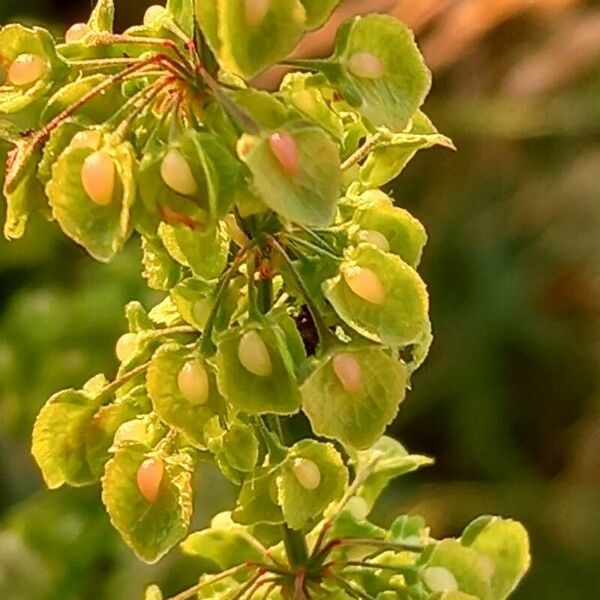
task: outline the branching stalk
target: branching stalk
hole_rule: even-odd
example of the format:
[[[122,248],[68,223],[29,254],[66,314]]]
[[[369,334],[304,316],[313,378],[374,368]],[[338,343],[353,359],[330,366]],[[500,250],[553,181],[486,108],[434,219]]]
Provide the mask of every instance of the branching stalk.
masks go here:
[[[382,134],[378,133],[369,139],[349,157],[342,163],[341,167],[342,171],[346,171],[356,164],[361,163],[377,145],[378,145],[382,138]]]
[[[267,238],[268,243],[280,254],[296,281],[299,287],[306,305],[311,315],[318,332],[321,343],[326,344],[333,344],[338,342],[337,337],[329,330],[312,298],[305,282],[285,250],[277,240],[272,235]]]
[[[195,595],[203,589],[218,582],[240,573],[245,570],[253,567],[254,566],[248,563],[244,563],[244,564],[236,566],[210,578],[170,598],[169,600],[187,600]]]

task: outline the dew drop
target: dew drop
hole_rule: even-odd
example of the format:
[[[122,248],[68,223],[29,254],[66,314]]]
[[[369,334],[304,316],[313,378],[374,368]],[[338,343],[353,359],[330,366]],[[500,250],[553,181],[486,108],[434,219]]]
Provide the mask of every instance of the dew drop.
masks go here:
[[[198,359],[187,361],[178,373],[177,380],[178,387],[181,393],[191,405],[201,405],[207,402],[209,394],[209,381],[206,369],[202,360]]]
[[[102,133],[99,131],[94,129],[77,132],[73,137],[69,145],[74,148],[91,148],[96,149],[100,146],[102,139]]]
[[[293,463],[292,469],[295,476],[301,486],[310,491],[314,490],[319,487],[321,480],[321,473],[317,464],[309,459],[301,458],[296,458]]]
[[[178,193],[185,196],[193,196],[198,190],[197,184],[194,178],[190,167],[187,161],[179,151],[172,149],[164,157],[161,164],[161,176],[165,184],[173,190]]]
[[[360,496],[353,496],[347,503],[346,507],[350,512],[355,519],[360,521],[366,519],[370,511],[369,506],[366,500]]]
[[[351,73],[360,78],[369,79],[378,79],[382,77],[385,71],[384,65],[379,57],[371,53],[365,52],[359,52],[352,55],[348,61],[347,66]]]
[[[127,362],[131,358],[135,352],[137,345],[137,335],[134,333],[126,333],[119,338],[116,344],[116,355],[119,361],[123,363]]]
[[[423,580],[429,589],[434,592],[454,592],[458,591],[458,584],[454,575],[447,569],[443,567],[432,566],[425,569],[422,574]]]
[[[357,392],[362,386],[361,368],[357,360],[352,354],[346,353],[340,353],[335,356],[332,361],[332,364],[334,372],[344,388],[347,392],[352,393]]]
[[[245,8],[246,23],[251,27],[257,27],[263,20],[270,8],[270,0],[244,0]]]
[[[142,443],[145,441],[147,433],[146,425],[142,419],[134,419],[129,421],[128,421],[121,424],[115,433],[114,440],[113,442],[116,447],[125,442],[133,442]]]
[[[376,230],[363,230],[358,235],[360,242],[371,244],[375,246],[379,249],[385,252],[389,252],[390,246],[388,239],[380,232]]]
[[[115,165],[111,156],[107,152],[97,151],[87,157],[84,161],[81,171],[81,180],[84,190],[92,201],[101,206],[107,206],[112,202],[115,183]]]
[[[153,503],[157,500],[159,494],[164,472],[164,464],[161,458],[152,458],[144,461],[137,470],[137,482],[139,491],[148,502]]]
[[[240,362],[245,369],[256,376],[263,377],[267,377],[271,375],[273,370],[272,362],[266,345],[257,331],[252,330],[245,333],[240,340],[238,348],[238,357]]]
[[[78,42],[84,38],[90,31],[90,27],[85,23],[75,23],[66,31],[65,36],[65,43],[74,43]]]
[[[386,294],[380,279],[371,269],[360,267],[353,267],[346,270],[343,274],[345,282],[354,294],[370,303],[378,305],[383,304],[386,298]]]
[[[287,133],[276,132],[271,135],[269,139],[269,144],[272,152],[284,170],[289,175],[294,175],[298,169],[299,163],[299,153],[297,144],[293,137]]]
[[[162,18],[165,13],[165,7],[158,5],[150,5],[146,11],[143,18],[143,22],[144,26],[148,27],[152,27],[156,25],[158,21]]]
[[[27,86],[31,85],[40,79],[45,73],[48,67],[47,63],[43,58],[33,54],[22,54],[17,56],[10,66],[8,72],[8,79],[12,85],[19,86]]]

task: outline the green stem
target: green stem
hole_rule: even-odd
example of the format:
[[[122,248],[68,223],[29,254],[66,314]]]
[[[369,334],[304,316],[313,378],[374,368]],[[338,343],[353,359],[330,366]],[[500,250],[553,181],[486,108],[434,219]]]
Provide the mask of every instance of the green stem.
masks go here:
[[[271,236],[267,239],[269,244],[278,251],[295,279],[299,287],[305,303],[311,315],[319,336],[321,344],[334,346],[340,342],[337,338],[328,328],[312,299],[311,295],[304,280],[300,274],[285,250],[281,245],[274,237]]]
[[[273,302],[273,285],[272,280],[270,278],[259,281],[257,285],[257,300],[259,308],[263,314],[267,314],[271,309]]]
[[[235,575],[248,568],[253,568],[253,565],[246,563],[229,569],[194,586],[170,598],[169,600],[187,600],[195,595],[204,588],[229,577]]]
[[[124,104],[107,123],[109,125],[113,123],[117,123],[125,113],[130,112],[119,124],[115,132],[118,138],[122,138],[125,134],[131,125],[144,109],[163,91],[166,78],[163,77],[155,82],[153,84],[137,93]]]
[[[202,343],[200,349],[201,353],[205,356],[209,356],[213,354],[216,349],[212,340],[212,333],[216,320],[221,300],[231,280],[239,268],[251,246],[248,246],[239,250],[235,259],[231,266],[221,277],[218,283],[214,298],[213,305],[204,330]]]
[[[102,390],[101,395],[111,395],[130,381],[139,375],[143,374],[148,368],[151,362],[149,361],[142,364],[116,379],[112,382],[106,385]]]
[[[92,69],[106,69],[114,67],[122,67],[138,63],[141,60],[138,58],[109,58],[105,59],[74,60],[68,60],[69,66],[83,70]]]
[[[292,242],[300,245],[315,252],[333,260],[337,262],[342,262],[342,258],[321,247],[301,238],[296,237],[289,234],[284,234],[286,238]]]
[[[369,139],[348,158],[342,163],[341,168],[342,171],[347,170],[356,164],[362,162],[379,143],[382,137],[383,136],[378,133]]]
[[[218,84],[203,66],[199,66],[198,71],[203,80],[213,94],[218,103],[222,105],[225,109],[238,123],[242,129],[252,134],[257,135],[263,130],[258,122],[254,120],[250,114],[232,100],[221,88]]]
[[[282,525],[283,533],[283,539],[289,563],[292,568],[305,567],[308,563],[308,551],[305,536],[300,532],[289,528],[287,524]]]
[[[348,561],[344,563],[344,567],[351,567],[370,568],[380,570],[386,570],[391,571],[402,574],[407,574],[414,575],[416,572],[416,568],[408,566],[390,565],[369,561],[356,561]]]
[[[156,38],[137,36],[130,36],[123,34],[103,34],[94,41],[96,45],[109,45],[122,43],[127,44],[154,46],[160,47],[164,50],[169,50],[173,52],[181,62],[181,65],[187,73],[188,76],[193,76],[193,69],[188,59],[174,41],[166,38]]]
[[[254,586],[262,577],[263,573],[259,570],[256,574],[239,588],[231,598],[230,600],[239,600],[245,595],[247,591],[251,590]]]
[[[337,581],[338,585],[342,588],[351,596],[358,599],[365,600],[375,600],[372,596],[365,592],[362,588],[358,588],[348,582],[343,578],[335,573],[331,573],[332,577]]]
[[[332,253],[335,253],[335,249],[322,238],[316,231],[298,223],[293,224],[299,229],[311,237],[318,245]]]
[[[318,71],[322,70],[323,66],[332,64],[331,61],[324,59],[287,59],[277,63],[283,66],[290,66],[296,68],[313,71]]]
[[[406,544],[373,539],[351,538],[346,538],[339,541],[339,546],[367,546],[398,551],[421,552],[424,550],[425,546],[421,545]]]
[[[133,73],[138,71],[148,66],[159,62],[159,58],[155,56],[136,62],[119,73],[108,78],[104,81],[82,96],[78,101],[71,105],[53,119],[35,135],[32,141],[32,145],[35,146],[46,139],[54,129],[60,125],[65,120],[71,116],[87,103],[99,95],[107,89],[123,80]]]

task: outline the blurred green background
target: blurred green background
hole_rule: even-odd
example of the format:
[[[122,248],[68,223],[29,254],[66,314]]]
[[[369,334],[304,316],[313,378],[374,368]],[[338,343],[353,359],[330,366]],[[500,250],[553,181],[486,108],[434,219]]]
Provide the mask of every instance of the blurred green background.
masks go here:
[[[580,0],[421,0],[417,2],[352,1],[352,9],[385,6],[412,25],[435,73],[434,90],[426,108],[442,132],[455,138],[458,154],[435,150],[420,154],[394,186],[398,201],[423,221],[431,237],[422,268],[432,296],[432,317],[436,336],[430,359],[414,379],[414,388],[394,427],[394,432],[411,450],[436,456],[436,467],[402,480],[381,502],[375,518],[384,521],[403,511],[424,514],[436,536],[455,535],[473,516],[489,512],[521,518],[532,534],[533,569],[514,597],[521,600],[563,600],[600,598],[600,3]],[[127,300],[155,301],[141,281],[138,248],[134,242],[111,266],[98,265],[62,236],[55,225],[36,220],[24,239],[10,244],[0,240],[0,597],[4,600],[136,600],[145,582],[158,581],[172,593],[194,580],[193,570],[175,553],[152,569],[137,562],[111,529],[100,502],[98,489],[45,491],[29,453],[30,433],[35,415],[48,396],[60,388],[78,386],[97,371],[114,372],[113,343],[125,326],[122,309]],[[15,20],[44,23],[60,34],[65,24],[86,18],[90,1],[0,0],[0,25]],[[213,473],[205,472],[198,483],[198,524],[232,502],[232,490]],[[120,27],[139,21],[148,2],[118,2]],[[329,38],[323,32],[315,46],[326,47]]]

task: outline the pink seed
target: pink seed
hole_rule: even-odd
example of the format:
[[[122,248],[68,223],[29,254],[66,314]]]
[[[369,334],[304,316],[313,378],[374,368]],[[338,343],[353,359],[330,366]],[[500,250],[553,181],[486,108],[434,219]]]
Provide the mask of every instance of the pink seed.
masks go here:
[[[357,392],[361,387],[362,382],[361,373],[361,368],[357,360],[352,354],[346,353],[340,353],[333,358],[332,364],[334,372],[346,391],[350,393]]]
[[[269,142],[271,150],[282,167],[285,172],[289,175],[293,175],[297,172],[299,164],[299,153],[297,144],[293,137],[284,132],[282,133],[274,133],[269,137]]]
[[[155,459],[147,459],[141,464],[137,472],[137,482],[139,490],[143,497],[150,503],[155,503],[158,497],[164,472],[164,464],[161,458]]]
[[[86,23],[76,23],[67,30],[65,37],[65,43],[74,43],[79,41],[83,39],[91,29]]]
[[[39,80],[46,72],[48,68],[48,64],[42,57],[32,54],[22,54],[17,56],[10,66],[8,72],[8,79],[13,86],[30,86]]]
[[[101,206],[108,206],[112,202],[116,176],[116,171],[114,163],[111,157],[108,153],[102,151],[98,151],[86,157],[81,170],[81,180],[84,190],[92,201]]]

